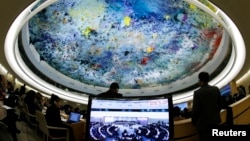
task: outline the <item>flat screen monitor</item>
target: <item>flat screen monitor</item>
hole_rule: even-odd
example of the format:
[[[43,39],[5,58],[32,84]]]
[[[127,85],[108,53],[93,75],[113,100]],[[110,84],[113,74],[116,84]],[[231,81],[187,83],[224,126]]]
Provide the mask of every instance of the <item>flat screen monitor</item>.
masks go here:
[[[231,89],[230,84],[228,84],[226,85],[220,89],[221,95],[224,96],[229,96],[231,93]]]
[[[169,141],[173,139],[173,125],[172,106],[173,108],[172,96],[168,95],[167,96],[155,97],[131,98],[107,98],[93,97],[89,97],[88,109],[87,113],[86,126],[86,140],[91,141],[142,141]]]
[[[69,116],[68,122],[73,123],[79,122],[81,117],[81,114],[77,113],[71,112]]]

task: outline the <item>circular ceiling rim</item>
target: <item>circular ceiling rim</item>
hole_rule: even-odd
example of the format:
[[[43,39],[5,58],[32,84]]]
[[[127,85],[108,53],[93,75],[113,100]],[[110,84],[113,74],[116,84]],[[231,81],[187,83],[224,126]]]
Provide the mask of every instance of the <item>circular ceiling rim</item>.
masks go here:
[[[34,2],[21,13],[13,23],[10,28],[7,34],[5,42],[5,54],[8,62],[12,69],[25,81],[32,86],[40,90],[49,94],[53,93],[57,94],[63,98],[76,102],[84,104],[87,104],[88,96],[83,94],[76,94],[58,88],[52,85],[47,83],[36,76],[25,64],[21,58],[19,53],[17,40],[18,34],[23,26],[35,13],[30,13],[30,9],[38,2]],[[197,1],[185,0],[197,6],[216,18],[223,26],[227,31],[232,39],[233,45],[232,54],[230,62],[224,70],[214,79],[210,82],[212,85],[216,85],[220,87],[224,86],[234,78],[242,67],[244,63],[245,57],[245,45],[242,37],[239,31],[235,25],[225,13],[223,13],[218,7],[215,13],[199,2]],[[192,91],[179,94],[173,97],[175,102],[186,101],[192,99]],[[48,1],[44,2],[41,6],[45,7],[58,0]],[[218,18],[221,17],[222,19]]]

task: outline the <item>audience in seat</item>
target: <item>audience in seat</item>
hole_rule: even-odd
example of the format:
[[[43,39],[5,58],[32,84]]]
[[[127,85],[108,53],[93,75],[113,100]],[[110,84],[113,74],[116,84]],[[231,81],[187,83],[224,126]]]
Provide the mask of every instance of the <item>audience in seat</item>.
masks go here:
[[[27,104],[28,108],[30,114],[35,115],[36,107],[35,103],[36,93],[34,90],[29,90],[26,94],[26,96],[24,98],[24,103]]]
[[[79,107],[75,107],[73,110],[74,113],[80,113],[80,108]]]
[[[52,94],[51,97],[49,104],[49,106],[47,108],[45,118],[46,116],[46,120],[49,126],[62,127],[66,126],[64,125],[62,119],[61,121],[60,109],[61,103],[61,99],[56,95]]]
[[[48,125],[51,126],[55,127],[59,127],[68,128],[69,130],[71,140],[73,137],[72,128],[66,124],[64,124],[64,123],[61,119],[60,109],[61,107],[61,101],[60,97],[56,96],[58,95],[52,94],[50,99],[49,104],[47,108],[45,117]],[[53,136],[62,136],[62,134],[65,134],[65,131],[55,130],[51,130],[50,133]]]
[[[22,96],[24,97],[26,93],[26,84],[23,84],[20,88],[19,92],[18,93],[19,97],[23,97]]]
[[[237,97],[237,101],[245,97],[246,95],[246,91],[244,87],[245,86],[239,85],[241,86],[237,87],[238,93]]]
[[[2,91],[6,93],[7,97],[5,97],[5,105],[6,105],[13,108],[17,106],[18,106],[18,98],[15,94],[14,91],[14,87],[12,83],[8,81],[7,82],[6,86],[5,91]]]
[[[65,114],[70,115],[70,114],[73,110],[73,106],[72,106],[68,104],[65,105],[61,108],[64,110]]]
[[[49,99],[47,97],[43,97],[43,101],[44,101],[43,107],[48,107],[49,103]]]
[[[191,113],[193,113],[186,107],[182,110],[181,115],[182,117],[186,118],[186,119],[191,117]]]
[[[174,112],[173,111],[174,116],[174,120],[177,121],[177,120],[181,120],[185,119],[185,118],[181,116],[181,110],[179,106],[174,106],[173,110]]]
[[[245,86],[239,85],[241,86],[237,87],[237,91],[239,92],[233,94],[232,98],[234,102],[235,102],[245,97],[246,95],[246,91],[244,87]]]
[[[246,91],[244,86],[240,85],[241,86],[237,87],[238,93],[242,95],[246,95]]]
[[[35,109],[39,111],[42,111],[44,108],[44,104],[45,102],[43,97],[41,93],[37,92],[36,94],[34,104],[35,102]]]
[[[17,137],[16,134],[19,134],[21,131],[17,129],[16,124],[17,118],[18,120],[18,116],[15,112],[14,109],[10,108],[11,109],[7,109],[3,107],[4,103],[4,98],[5,96],[3,92],[1,90],[0,93],[0,121],[4,123],[6,126],[7,124],[8,130],[12,136],[13,140],[16,141],[17,141]]]

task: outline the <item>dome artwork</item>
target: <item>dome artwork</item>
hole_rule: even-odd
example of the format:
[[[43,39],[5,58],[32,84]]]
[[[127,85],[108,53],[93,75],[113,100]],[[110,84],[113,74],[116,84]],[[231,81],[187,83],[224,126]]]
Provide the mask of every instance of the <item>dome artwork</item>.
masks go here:
[[[108,87],[111,83],[115,81],[119,83],[121,89],[139,89],[163,86],[168,86],[177,81],[192,75],[203,67],[212,60],[220,45],[223,35],[223,28],[213,17],[194,5],[182,0],[79,0],[59,0],[59,1],[47,7],[31,18],[28,23],[29,37],[29,41],[33,45],[40,56],[40,60],[47,62],[50,66],[66,76],[85,84],[103,87]]]

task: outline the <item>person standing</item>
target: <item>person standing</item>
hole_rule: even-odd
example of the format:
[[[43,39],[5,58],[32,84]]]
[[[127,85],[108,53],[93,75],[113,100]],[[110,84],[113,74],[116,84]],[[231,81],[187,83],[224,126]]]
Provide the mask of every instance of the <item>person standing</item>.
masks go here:
[[[196,129],[198,133],[200,141],[208,141],[211,135],[212,130],[211,129],[216,126],[220,124],[221,120],[220,114],[221,108],[221,96],[219,88],[215,86],[212,86],[208,84],[209,80],[209,74],[206,72],[200,72],[198,77],[199,79],[199,83],[200,87],[198,90],[194,91],[193,99],[192,116],[192,123]]]
[[[122,96],[122,94],[118,93],[119,89],[119,84],[116,82],[112,82],[114,83],[111,83],[109,90],[105,92],[101,93],[96,96],[100,97],[104,97],[117,98],[121,98]]]

